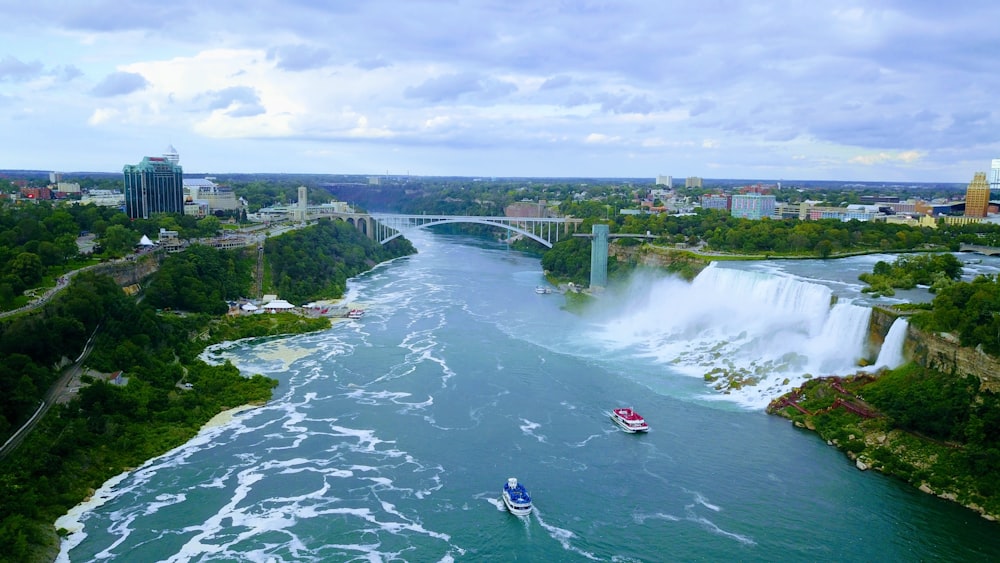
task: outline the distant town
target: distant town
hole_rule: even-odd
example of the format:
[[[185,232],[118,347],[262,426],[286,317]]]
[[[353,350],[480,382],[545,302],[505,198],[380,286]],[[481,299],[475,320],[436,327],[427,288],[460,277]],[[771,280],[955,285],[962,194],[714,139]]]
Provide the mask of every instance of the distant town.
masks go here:
[[[934,228],[940,220],[950,225],[1000,221],[1000,203],[990,195],[1000,193],[1000,159],[993,159],[988,172],[973,172],[969,184],[889,184],[873,182],[766,181],[706,179],[694,176],[676,180],[667,174],[648,179],[486,178],[418,178],[406,176],[336,176],[313,178],[313,183],[351,190],[381,189],[423,181],[537,185],[549,199],[528,199],[506,213],[521,216],[543,216],[556,214],[555,207],[563,198],[578,201],[604,199],[586,188],[601,184],[627,189],[631,205],[615,206],[614,215],[687,214],[699,208],[724,210],[734,217],[756,220],[773,219],[878,221]],[[169,145],[161,156],[146,156],[137,164],[124,165],[121,175],[106,173],[71,173],[31,171],[0,171],[0,179],[7,179],[12,189],[0,194],[0,198],[16,201],[48,201],[72,204],[89,204],[120,209],[132,219],[147,219],[155,213],[176,213],[200,219],[212,215],[253,223],[303,220],[331,214],[354,213],[354,209],[346,201],[328,201],[307,205],[305,188],[299,189],[299,201],[281,205],[255,206],[237,194],[231,184],[212,175],[184,175],[178,151]],[[855,201],[833,202],[810,198],[810,192],[819,189],[851,190],[862,192]],[[227,179],[267,175],[234,175],[225,175]],[[91,178],[90,186],[84,187],[79,178]],[[563,192],[544,189],[554,186],[565,188]],[[167,232],[164,242],[170,244],[172,233]],[[276,175],[287,180],[288,175]]]

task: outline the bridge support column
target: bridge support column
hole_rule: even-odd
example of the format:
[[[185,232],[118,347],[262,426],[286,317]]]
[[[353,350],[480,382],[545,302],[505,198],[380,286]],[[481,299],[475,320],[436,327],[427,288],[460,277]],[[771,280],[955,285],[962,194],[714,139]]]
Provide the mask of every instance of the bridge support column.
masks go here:
[[[592,229],[591,264],[590,283],[591,288],[602,287],[603,288],[607,286],[607,269],[608,251],[609,229],[608,225],[600,224],[593,224]]]

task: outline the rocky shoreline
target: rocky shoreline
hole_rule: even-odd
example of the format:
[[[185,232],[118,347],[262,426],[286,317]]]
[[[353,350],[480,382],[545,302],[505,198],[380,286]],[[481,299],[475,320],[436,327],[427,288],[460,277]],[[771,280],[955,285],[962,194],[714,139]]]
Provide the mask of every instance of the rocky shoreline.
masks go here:
[[[1000,501],[980,493],[972,476],[956,471],[955,465],[963,450],[962,445],[937,440],[893,427],[889,420],[863,399],[863,388],[876,378],[871,374],[861,373],[854,376],[816,378],[774,400],[767,408],[767,413],[789,419],[796,426],[816,433],[830,445],[838,448],[862,471],[872,469],[905,481],[921,491],[964,506],[990,521],[1000,519]]]

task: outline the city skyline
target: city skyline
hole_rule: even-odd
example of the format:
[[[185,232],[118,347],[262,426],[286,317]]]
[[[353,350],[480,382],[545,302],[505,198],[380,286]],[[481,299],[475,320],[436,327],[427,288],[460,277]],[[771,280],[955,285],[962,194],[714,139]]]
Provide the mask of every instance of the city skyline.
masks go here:
[[[521,1],[502,3],[380,0],[318,8],[304,2],[212,3],[139,1],[121,4],[92,0],[69,5],[53,0],[24,4],[0,0],[5,19],[0,52],[1,169],[113,172],[174,145],[186,172],[366,174],[370,175],[552,177],[686,177],[967,183],[1000,155],[1000,113],[995,106],[1000,80],[991,63],[1000,41],[991,26],[1000,16],[1000,5],[975,1],[956,6],[890,0],[873,7],[861,2],[669,3],[578,1],[540,4]]]

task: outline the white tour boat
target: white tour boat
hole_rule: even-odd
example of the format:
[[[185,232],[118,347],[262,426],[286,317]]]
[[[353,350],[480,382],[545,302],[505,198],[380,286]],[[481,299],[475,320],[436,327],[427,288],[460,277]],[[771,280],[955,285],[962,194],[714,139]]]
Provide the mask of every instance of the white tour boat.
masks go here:
[[[642,432],[646,432],[650,429],[643,417],[630,408],[615,408],[610,415],[612,420],[617,424],[625,431],[631,433]]]
[[[512,514],[520,516],[527,515],[531,512],[532,508],[531,498],[523,485],[519,483],[516,478],[512,477],[507,480],[503,487],[502,494],[502,499],[506,507]]]

